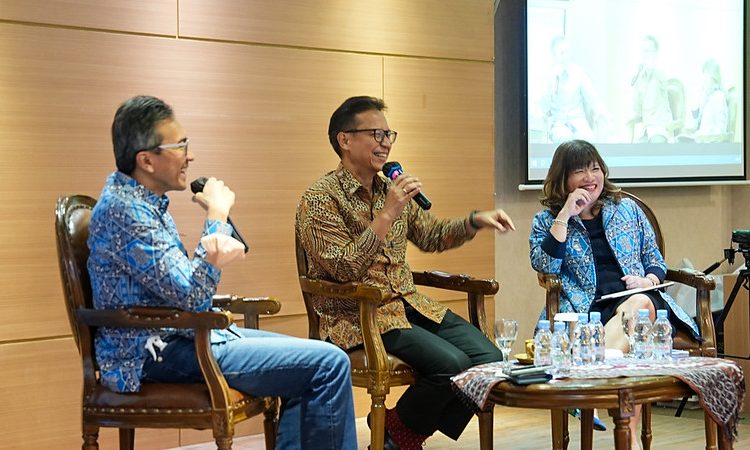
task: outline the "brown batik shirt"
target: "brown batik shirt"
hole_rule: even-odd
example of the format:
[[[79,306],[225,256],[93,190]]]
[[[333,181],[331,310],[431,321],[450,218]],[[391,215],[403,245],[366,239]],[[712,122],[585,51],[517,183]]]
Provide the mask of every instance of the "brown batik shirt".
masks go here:
[[[373,183],[372,196],[343,165],[339,164],[338,168],[322,177],[305,192],[297,208],[296,231],[308,256],[309,263],[308,278],[341,282],[356,281],[387,290],[394,294],[392,299],[385,302],[378,308],[377,323],[381,334],[394,329],[411,327],[406,317],[402,299],[426,317],[438,323],[444,318],[447,308],[416,290],[406,257],[407,239],[423,251],[436,252],[459,246],[473,237],[466,231],[464,219],[440,220],[422,209],[414,202],[409,202],[393,223],[383,242],[372,230],[369,225],[383,207],[390,181],[376,175]],[[320,339],[329,339],[338,346],[347,349],[363,343],[359,322],[357,301],[316,296],[313,302],[315,310],[320,315]]]

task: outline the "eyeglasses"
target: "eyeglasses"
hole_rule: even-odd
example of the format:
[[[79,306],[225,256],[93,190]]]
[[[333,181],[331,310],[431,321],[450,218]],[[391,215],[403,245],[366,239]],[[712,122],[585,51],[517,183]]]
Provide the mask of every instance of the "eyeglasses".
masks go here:
[[[159,150],[182,150],[183,156],[187,155],[189,143],[189,139],[185,138],[183,141],[177,143],[169,144],[160,144],[146,150],[150,151],[158,149]]]
[[[375,129],[350,129],[343,131],[347,133],[366,132],[370,132],[374,138],[378,143],[382,143],[387,136],[391,144],[395,143],[397,136],[397,132],[393,130]]]

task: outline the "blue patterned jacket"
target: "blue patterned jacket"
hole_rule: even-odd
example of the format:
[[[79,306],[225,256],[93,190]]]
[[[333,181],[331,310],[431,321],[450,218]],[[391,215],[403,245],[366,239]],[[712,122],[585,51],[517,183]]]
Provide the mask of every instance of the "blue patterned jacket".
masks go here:
[[[123,309],[134,306],[170,307],[192,311],[205,311],[209,309],[220,278],[220,271],[205,260],[205,249],[199,244],[192,261],[188,256],[171,215],[167,211],[169,201],[167,196],[158,196],[135,180],[120,172],[114,172],[108,178],[92,214],[88,244],[90,251],[88,265],[95,307],[99,309]],[[96,359],[100,369],[102,385],[119,392],[139,391],[143,365],[147,357],[151,357],[145,347],[148,337],[158,336],[163,339],[178,333],[171,329],[142,329],[98,328],[95,338]],[[219,221],[207,220],[204,225],[203,236],[215,232],[231,234],[232,226]],[[212,342],[227,340],[223,333],[212,331]]]
[[[564,245],[558,243],[549,231],[554,218],[550,210],[543,210],[535,215],[529,240],[531,265],[538,272],[558,274],[562,284],[560,312],[588,312],[594,299],[597,281],[593,253],[587,232],[580,218],[576,216],[569,219],[567,240]],[[624,275],[644,276],[651,272],[663,281],[666,273],[666,265],[656,243],[655,234],[645,214],[632,199],[624,198],[618,204],[606,198],[601,211],[605,236]],[[697,325],[687,314],[670,296],[663,292],[657,291],[671,308],[670,318],[675,318],[684,323],[692,330],[694,337],[699,337]],[[545,318],[547,312],[543,311],[541,317]]]

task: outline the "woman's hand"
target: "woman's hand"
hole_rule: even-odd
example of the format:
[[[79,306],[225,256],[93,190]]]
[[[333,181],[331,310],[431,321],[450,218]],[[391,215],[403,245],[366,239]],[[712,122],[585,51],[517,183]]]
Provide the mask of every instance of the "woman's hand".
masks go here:
[[[589,192],[582,188],[578,188],[569,193],[565,203],[562,208],[561,212],[564,211],[569,218],[578,215],[591,204],[594,200]]]
[[[631,275],[626,275],[621,278],[622,281],[624,281],[627,289],[644,288],[652,287],[656,284],[651,278],[647,277],[643,277]]]

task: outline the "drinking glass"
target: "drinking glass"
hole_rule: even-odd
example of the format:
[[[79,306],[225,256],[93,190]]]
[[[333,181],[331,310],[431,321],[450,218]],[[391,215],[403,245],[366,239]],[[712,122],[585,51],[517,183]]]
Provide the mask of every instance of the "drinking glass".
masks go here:
[[[636,320],[637,320],[637,315],[635,311],[631,314],[627,314],[624,310],[621,314],[621,322],[624,334],[628,341],[628,351],[626,354],[624,351],[624,356],[629,357],[633,355],[633,351],[634,339],[633,332]]]
[[[517,321],[510,319],[499,319],[495,321],[494,329],[495,335],[495,340],[503,355],[502,370],[506,373],[510,371],[510,354],[511,348],[517,337],[518,329],[518,325]]]

